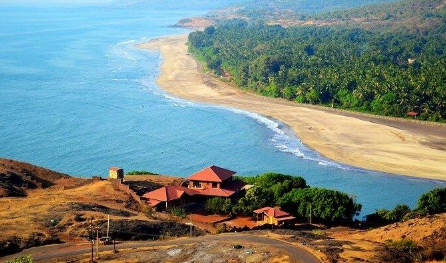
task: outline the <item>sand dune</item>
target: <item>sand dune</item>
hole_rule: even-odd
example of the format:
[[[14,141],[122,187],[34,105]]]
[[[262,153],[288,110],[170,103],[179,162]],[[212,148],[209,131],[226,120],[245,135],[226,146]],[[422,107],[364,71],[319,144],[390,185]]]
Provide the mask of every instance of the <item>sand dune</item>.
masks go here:
[[[243,91],[201,72],[199,64],[187,52],[187,35],[183,35],[156,39],[139,45],[140,48],[160,51],[163,58],[160,75],[157,81],[161,88],[175,96],[193,101],[215,104],[241,109],[273,117],[291,126],[304,144],[333,160],[362,168],[396,174],[442,180],[446,180],[446,126],[431,126],[420,123],[405,124],[401,122],[383,121],[375,120],[371,117],[363,117],[350,114],[332,112],[279,99],[270,98]]]

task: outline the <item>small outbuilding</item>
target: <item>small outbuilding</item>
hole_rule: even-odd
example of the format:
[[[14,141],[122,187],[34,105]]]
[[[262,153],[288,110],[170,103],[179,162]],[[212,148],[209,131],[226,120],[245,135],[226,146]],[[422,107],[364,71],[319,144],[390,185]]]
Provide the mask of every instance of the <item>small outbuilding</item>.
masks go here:
[[[112,179],[118,179],[123,180],[124,178],[124,170],[122,168],[116,167],[110,167],[109,170],[109,178]]]
[[[406,114],[411,117],[416,118],[418,114],[418,112],[412,111],[411,111]]]
[[[287,222],[291,222],[296,219],[290,214],[284,211],[280,210],[280,208],[278,207],[264,207],[253,211],[256,216],[256,220],[258,224],[268,224],[275,225],[277,226]]]

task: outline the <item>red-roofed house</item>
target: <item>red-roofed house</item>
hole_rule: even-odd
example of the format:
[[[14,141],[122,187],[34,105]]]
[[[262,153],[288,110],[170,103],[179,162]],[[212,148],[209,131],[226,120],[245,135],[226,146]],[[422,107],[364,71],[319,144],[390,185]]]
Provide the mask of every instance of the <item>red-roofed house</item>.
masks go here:
[[[278,207],[264,207],[253,211],[256,215],[257,219],[257,223],[264,224],[280,225],[286,222],[290,222],[296,218],[292,216],[288,213],[284,211],[280,210],[280,208]]]
[[[188,179],[188,188],[197,191],[199,195],[203,196],[214,197],[230,197],[241,190],[245,184],[244,182],[233,180],[234,171],[229,170],[219,167],[215,166],[211,166],[191,175]]]
[[[150,192],[145,193],[142,197],[146,199],[148,204],[152,207],[156,207],[161,209],[181,205],[187,203],[191,201],[191,197],[199,193],[198,192],[188,188],[178,185],[172,185],[168,186],[165,186]]]
[[[223,197],[228,198],[233,196],[241,190],[246,185],[243,181],[233,180],[233,176],[235,172],[215,166],[210,166],[190,176],[186,182],[186,187],[178,185],[165,186],[150,192],[145,193],[142,197],[145,198],[150,206],[162,209],[174,206],[183,205],[195,200],[194,196],[201,196],[205,198],[210,197]]]

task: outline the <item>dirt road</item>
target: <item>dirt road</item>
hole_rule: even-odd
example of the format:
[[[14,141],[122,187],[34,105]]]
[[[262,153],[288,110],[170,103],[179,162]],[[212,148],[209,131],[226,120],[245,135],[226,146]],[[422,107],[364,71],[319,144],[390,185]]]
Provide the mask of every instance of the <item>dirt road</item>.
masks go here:
[[[220,241],[231,242],[243,245],[249,243],[260,244],[271,249],[271,250],[278,249],[286,252],[292,262],[297,262],[316,263],[320,262],[314,255],[303,249],[288,243],[266,237],[240,233],[227,233],[227,234],[200,236],[201,237],[186,238],[174,240],[160,241],[124,242],[116,245],[117,250],[124,249],[133,249],[147,247],[159,247],[173,245],[179,246],[192,244],[202,242],[209,242]],[[26,255],[30,254],[34,257],[34,262],[46,262],[56,258],[64,258],[84,254],[91,252],[91,248],[87,245],[81,246],[77,246],[74,244],[63,244],[59,245],[55,245],[32,248],[25,250],[18,254],[0,260],[10,259],[20,255]],[[100,246],[99,252],[110,251],[114,250],[112,245],[108,245],[106,246]]]

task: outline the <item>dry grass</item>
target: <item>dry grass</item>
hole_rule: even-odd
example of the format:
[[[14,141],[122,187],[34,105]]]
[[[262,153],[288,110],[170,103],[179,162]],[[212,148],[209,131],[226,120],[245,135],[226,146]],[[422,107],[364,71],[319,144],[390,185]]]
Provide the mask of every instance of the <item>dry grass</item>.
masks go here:
[[[56,235],[59,239],[66,240],[76,239],[84,229],[77,229],[85,226],[85,220],[93,218],[93,220],[106,219],[107,216],[105,212],[111,211],[116,213],[120,211],[124,214],[128,213],[135,214],[130,218],[148,220],[144,215],[136,213],[126,208],[126,200],[131,199],[128,195],[113,188],[112,184],[107,181],[93,181],[88,184],[74,189],[63,190],[58,185],[45,189],[28,190],[28,197],[20,198],[10,197],[4,198],[0,198],[0,242],[12,237],[27,239],[37,232],[42,234],[47,238]],[[77,211],[73,209],[73,204],[91,205],[89,207],[97,207],[106,208],[103,213],[100,209],[95,211]],[[129,217],[112,215],[111,220]]]

